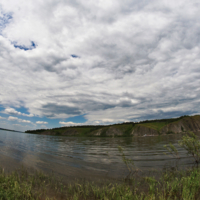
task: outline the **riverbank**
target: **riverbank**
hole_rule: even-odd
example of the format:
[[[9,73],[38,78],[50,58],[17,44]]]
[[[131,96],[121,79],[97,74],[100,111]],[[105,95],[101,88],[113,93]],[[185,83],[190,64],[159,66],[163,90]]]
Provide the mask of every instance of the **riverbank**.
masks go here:
[[[25,168],[22,167],[18,169],[6,174],[3,168],[0,168],[0,199],[20,200],[25,199],[36,199],[41,200],[43,199],[47,200],[53,199],[57,200],[66,199],[75,199],[79,200],[86,199],[88,200],[93,199],[107,199],[111,200],[122,199],[124,200],[137,199],[187,199],[193,200],[200,199],[200,168],[192,168],[185,170],[181,170],[171,169],[163,171],[156,179],[154,175],[144,176],[140,176],[136,171],[133,176],[128,179],[124,179],[121,183],[101,182],[97,183],[80,180],[66,184],[62,180],[57,178],[53,175],[46,175],[39,171],[34,171],[33,173],[29,173]]]
[[[196,132],[200,132],[200,115],[193,116],[184,116],[177,118],[166,119],[152,120],[148,120],[137,123],[135,122],[130,122],[119,124],[107,125],[103,125],[91,126],[93,125],[80,126],[62,127],[50,129],[27,130],[26,133],[38,134],[43,135],[68,136],[87,137],[125,137],[142,136],[146,135],[150,136],[154,136],[170,134],[184,133],[189,131]]]

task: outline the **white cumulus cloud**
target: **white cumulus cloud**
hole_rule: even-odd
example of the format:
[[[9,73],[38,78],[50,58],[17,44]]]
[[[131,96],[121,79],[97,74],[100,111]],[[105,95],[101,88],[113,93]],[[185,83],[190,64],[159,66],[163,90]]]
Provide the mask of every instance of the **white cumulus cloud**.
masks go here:
[[[82,123],[76,123],[69,121],[71,122],[61,122],[60,120],[59,124],[66,126],[75,126],[82,125]]]
[[[37,121],[36,124],[48,124],[48,122],[42,121]]]
[[[32,122],[28,120],[24,120],[16,117],[10,116],[8,118],[9,121],[16,121],[24,123],[30,123]]]
[[[14,108],[7,108],[3,111],[1,112],[9,115],[13,114],[11,115],[20,115],[29,117],[33,117],[35,115],[31,114],[27,114],[16,111]]]
[[[27,125],[25,126],[20,125],[22,124],[13,124],[13,126],[22,127],[27,127]]]

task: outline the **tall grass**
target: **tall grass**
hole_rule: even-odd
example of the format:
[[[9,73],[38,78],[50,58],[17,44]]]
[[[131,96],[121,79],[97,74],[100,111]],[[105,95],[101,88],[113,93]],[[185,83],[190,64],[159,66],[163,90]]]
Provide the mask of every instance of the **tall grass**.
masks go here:
[[[200,168],[195,168],[182,171],[164,171],[159,179],[157,179],[153,176],[138,177],[137,182],[134,177],[129,178],[129,182],[125,182],[118,184],[104,183],[100,186],[92,182],[85,182],[83,183],[78,181],[72,184],[63,184],[62,182],[45,175],[41,172],[37,172],[33,175],[28,174],[26,169],[17,170],[6,176],[2,168],[0,172],[0,199],[5,200],[11,200],[36,199],[40,200],[44,199],[48,200],[52,199],[87,200],[97,199],[106,200],[136,200],[157,199],[161,200],[168,199],[193,200],[200,199]]]

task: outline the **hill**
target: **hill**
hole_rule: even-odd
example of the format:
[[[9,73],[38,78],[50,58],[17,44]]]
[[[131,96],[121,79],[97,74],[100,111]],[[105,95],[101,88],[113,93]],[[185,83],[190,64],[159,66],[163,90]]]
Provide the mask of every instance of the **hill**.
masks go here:
[[[194,116],[184,116],[177,118],[166,119],[154,120],[148,120],[137,123],[133,122],[123,123],[119,124],[94,126],[90,125],[84,126],[80,126],[62,127],[50,129],[27,130],[26,133],[31,133],[45,135],[53,135],[72,136],[76,136],[99,137],[115,137],[113,136],[122,137],[139,136],[150,135],[154,135],[175,134],[190,131],[196,132],[200,132],[200,115],[196,115]]]

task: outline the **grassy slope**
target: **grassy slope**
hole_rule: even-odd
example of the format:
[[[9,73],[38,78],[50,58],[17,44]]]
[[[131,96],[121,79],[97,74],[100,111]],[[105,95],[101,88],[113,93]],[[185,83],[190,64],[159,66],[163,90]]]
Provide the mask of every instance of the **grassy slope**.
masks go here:
[[[166,125],[170,123],[164,122],[154,122],[150,123],[140,124],[141,126],[145,126],[145,127],[153,129],[158,131]]]
[[[129,136],[133,128],[134,124],[130,124],[132,123],[128,124],[119,124],[107,126],[86,126],[68,127],[57,128],[47,131],[53,131],[55,135],[61,135],[65,132],[67,131],[71,131],[76,132],[78,136],[90,136],[92,132],[94,134],[101,129],[102,129],[102,132],[101,136],[105,136],[106,131],[110,128],[115,128],[123,132],[124,134],[124,136]],[[31,133],[40,134],[47,130],[41,129],[43,130],[35,130],[27,131],[25,132]]]
[[[146,126],[145,127],[153,129],[159,131],[166,125],[168,124],[175,123],[175,124],[179,122],[180,120],[185,119],[191,119],[200,120],[200,115],[196,115],[194,116],[185,116],[178,118],[170,119],[166,119],[158,121],[154,121],[152,122],[150,121],[146,123],[142,123],[138,125],[142,126]]]
[[[126,136],[130,136],[131,133],[133,129],[134,125],[135,124],[123,124],[119,125],[113,125],[113,127],[118,129],[124,133],[123,135]]]
[[[90,127],[74,127],[73,129],[77,131],[79,136],[87,136],[92,135],[89,133],[93,133],[94,134],[101,129],[102,129],[102,133],[101,136],[105,136],[107,130],[111,127],[111,128],[115,128],[123,132],[124,134],[124,136],[126,136],[130,135],[130,133],[132,129],[133,125],[131,124],[123,124],[119,125],[106,126]]]

